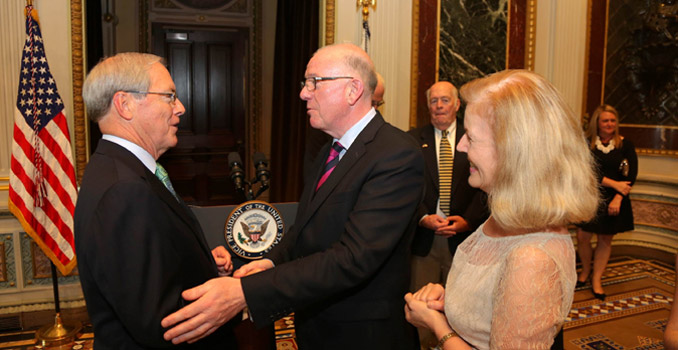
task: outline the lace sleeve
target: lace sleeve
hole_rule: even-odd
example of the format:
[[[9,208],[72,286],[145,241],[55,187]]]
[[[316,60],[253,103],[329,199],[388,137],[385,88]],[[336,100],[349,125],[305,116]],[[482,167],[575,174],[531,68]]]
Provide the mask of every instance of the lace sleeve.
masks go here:
[[[551,345],[559,327],[562,322],[561,309],[563,301],[562,283],[556,262],[542,248],[533,246],[521,246],[510,252],[507,258],[505,268],[496,291],[491,330],[490,349],[548,349]]]

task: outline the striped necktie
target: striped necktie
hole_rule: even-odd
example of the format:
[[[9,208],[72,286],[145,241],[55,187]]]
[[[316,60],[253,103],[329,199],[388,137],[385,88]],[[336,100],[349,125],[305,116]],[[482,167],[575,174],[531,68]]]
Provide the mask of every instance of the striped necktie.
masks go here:
[[[445,129],[442,133],[442,136],[439,149],[439,193],[440,207],[444,214],[449,216],[451,197],[451,188],[453,165],[454,160],[453,158],[451,146],[448,140],[448,133]]]
[[[178,197],[172,185],[167,172],[163,166],[159,163],[156,162],[156,168],[155,175],[164,185],[172,194],[178,201]]]
[[[335,142],[332,146],[328,157],[326,162],[323,174],[319,180],[316,187],[316,192],[327,179],[337,165],[339,161],[339,156],[341,152],[344,148],[339,142]]]

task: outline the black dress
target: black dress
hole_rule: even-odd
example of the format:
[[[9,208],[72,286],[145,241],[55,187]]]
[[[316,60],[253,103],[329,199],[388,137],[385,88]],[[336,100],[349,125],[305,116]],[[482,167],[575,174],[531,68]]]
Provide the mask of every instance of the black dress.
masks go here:
[[[629,139],[624,139],[621,148],[616,147],[607,154],[596,148],[592,150],[597,166],[601,195],[603,200],[600,205],[596,216],[592,221],[578,226],[585,231],[600,234],[615,234],[621,232],[630,231],[634,229],[634,222],[630,199],[628,195],[623,197],[619,213],[616,217],[608,215],[608,206],[617,192],[614,188],[602,186],[602,178],[605,177],[617,181],[630,181],[632,186],[635,183],[638,167],[637,157],[633,143]],[[628,163],[628,174],[624,176],[620,166],[625,158]]]

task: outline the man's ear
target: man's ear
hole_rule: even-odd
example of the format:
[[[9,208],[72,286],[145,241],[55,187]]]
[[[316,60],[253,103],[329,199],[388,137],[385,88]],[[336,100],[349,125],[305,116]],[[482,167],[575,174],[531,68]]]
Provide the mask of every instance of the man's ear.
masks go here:
[[[356,104],[364,94],[364,85],[362,81],[357,79],[352,79],[348,85],[346,89],[346,96],[349,104],[352,106]]]
[[[461,103],[460,99],[458,97],[456,100],[456,106],[453,108],[455,108],[455,112],[458,111],[459,111]]]
[[[124,120],[130,120],[135,116],[134,112],[137,106],[137,102],[131,93],[123,92],[124,91],[119,91],[114,94],[112,101],[112,108],[114,108],[117,114],[121,116]]]

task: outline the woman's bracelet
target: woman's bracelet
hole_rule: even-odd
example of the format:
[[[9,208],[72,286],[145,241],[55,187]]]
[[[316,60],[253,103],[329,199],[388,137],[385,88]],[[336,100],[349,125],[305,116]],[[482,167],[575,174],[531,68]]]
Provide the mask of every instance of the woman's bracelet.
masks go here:
[[[442,337],[441,337],[437,345],[434,349],[437,350],[442,350],[443,348],[444,343],[448,340],[453,337],[457,337],[458,335],[456,332],[452,331]]]

